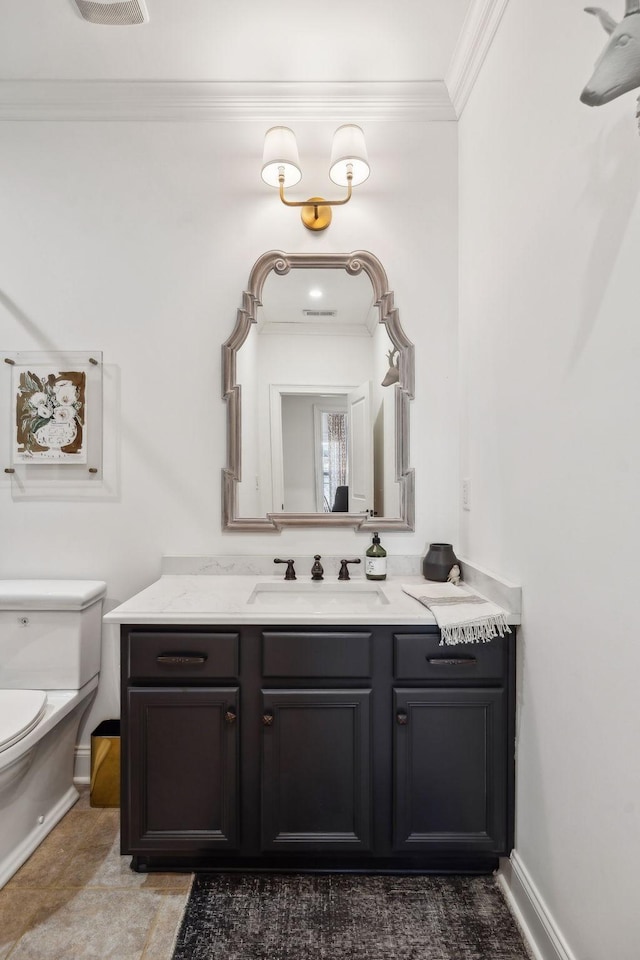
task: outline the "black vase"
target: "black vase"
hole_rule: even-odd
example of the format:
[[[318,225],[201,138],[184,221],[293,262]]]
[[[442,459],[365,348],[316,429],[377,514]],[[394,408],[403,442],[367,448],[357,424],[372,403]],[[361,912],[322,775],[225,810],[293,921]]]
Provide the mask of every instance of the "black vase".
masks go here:
[[[451,544],[443,543],[432,543],[423,561],[423,576],[429,580],[441,582],[446,582],[452,567],[460,562],[456,557]]]

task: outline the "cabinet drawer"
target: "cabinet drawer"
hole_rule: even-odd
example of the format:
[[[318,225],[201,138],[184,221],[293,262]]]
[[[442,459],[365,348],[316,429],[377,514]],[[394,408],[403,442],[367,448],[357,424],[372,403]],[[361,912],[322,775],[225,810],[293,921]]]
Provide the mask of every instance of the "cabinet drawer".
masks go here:
[[[192,632],[183,631],[158,633],[141,631],[129,634],[129,676],[133,679],[166,679],[176,683],[183,679],[236,678],[238,674],[239,658],[239,637],[238,633]]]
[[[460,644],[453,646],[440,645],[440,634],[394,634],[394,674],[396,679],[421,679],[471,682],[494,679],[502,680],[505,675],[505,640],[497,637],[484,644]]]
[[[263,677],[328,678],[365,678],[371,675],[371,634],[367,632],[263,632],[262,640]]]

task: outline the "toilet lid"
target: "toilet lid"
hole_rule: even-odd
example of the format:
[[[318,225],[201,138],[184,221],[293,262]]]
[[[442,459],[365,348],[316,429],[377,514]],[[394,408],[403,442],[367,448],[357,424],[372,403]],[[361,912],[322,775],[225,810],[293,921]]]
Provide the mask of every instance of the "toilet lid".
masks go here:
[[[4,689],[0,691],[0,751],[6,749],[21,739],[37,725],[45,712],[47,701],[47,694],[41,690]]]

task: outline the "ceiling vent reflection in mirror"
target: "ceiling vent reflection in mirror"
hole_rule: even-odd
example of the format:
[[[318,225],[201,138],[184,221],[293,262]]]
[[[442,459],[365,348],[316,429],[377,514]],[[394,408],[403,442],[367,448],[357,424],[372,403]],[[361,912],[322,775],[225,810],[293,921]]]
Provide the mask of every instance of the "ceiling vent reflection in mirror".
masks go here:
[[[144,0],[74,0],[75,5],[83,19],[94,24],[121,26],[135,25],[149,22],[149,14]]]

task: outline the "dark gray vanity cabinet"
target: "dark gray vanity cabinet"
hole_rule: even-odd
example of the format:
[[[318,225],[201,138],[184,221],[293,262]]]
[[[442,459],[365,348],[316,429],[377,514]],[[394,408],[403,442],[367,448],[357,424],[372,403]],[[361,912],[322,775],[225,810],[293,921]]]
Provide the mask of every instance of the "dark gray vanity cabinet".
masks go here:
[[[370,690],[284,690],[263,691],[261,787],[261,809],[262,849],[268,851],[369,851],[371,847],[371,826]]]
[[[432,689],[396,689],[393,694],[396,723],[394,745],[394,850],[399,851],[431,850],[438,851],[488,852],[504,850],[506,842],[506,770],[502,738],[506,720],[504,690]]]
[[[237,849],[239,840],[239,633],[146,628],[122,635],[122,741],[121,828],[123,848],[135,856],[154,855],[199,856],[205,851]]]
[[[167,688],[129,689],[127,704],[128,729],[127,742],[127,761],[129,769],[127,806],[129,846],[138,853],[162,851],[180,852],[236,848],[238,841],[238,741],[237,726],[238,688]]]
[[[505,853],[509,846],[513,756],[513,639],[496,639],[488,644],[441,647],[437,634],[394,633],[394,712],[395,718],[393,754],[394,784],[393,850],[398,851]]]
[[[266,629],[260,633],[262,735],[260,749],[261,812],[261,851],[304,852],[371,851],[372,784],[371,721],[373,634],[368,630],[315,630],[295,628],[286,630]]]
[[[132,855],[134,869],[200,868],[490,871],[512,847],[513,819],[515,641],[513,635],[472,646],[441,647],[439,631],[433,626],[300,627],[284,626],[191,627],[122,625],[122,852]]]

